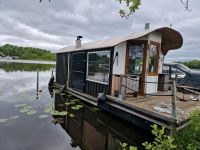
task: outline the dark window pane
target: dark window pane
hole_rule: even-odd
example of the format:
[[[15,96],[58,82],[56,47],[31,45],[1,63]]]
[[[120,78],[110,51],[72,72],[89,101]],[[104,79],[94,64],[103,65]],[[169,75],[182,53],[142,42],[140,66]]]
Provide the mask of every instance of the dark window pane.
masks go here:
[[[110,62],[110,51],[100,51],[98,52],[92,52],[88,53],[88,64],[87,79],[95,81],[103,82],[108,83],[109,79]]]

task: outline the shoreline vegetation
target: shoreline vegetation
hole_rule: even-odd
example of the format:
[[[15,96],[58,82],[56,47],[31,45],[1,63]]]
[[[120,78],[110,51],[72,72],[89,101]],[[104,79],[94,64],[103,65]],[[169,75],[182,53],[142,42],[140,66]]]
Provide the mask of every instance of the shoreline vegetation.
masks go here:
[[[200,60],[192,60],[190,61],[182,62],[182,64],[183,64],[191,69],[200,69]]]
[[[143,148],[146,150],[177,150],[175,149],[182,150],[200,150],[200,110],[195,110],[192,114],[190,118],[191,119],[189,125],[182,129],[172,136],[168,135],[170,134],[166,132],[164,127],[159,127],[155,124],[150,127],[152,127],[152,131],[151,131],[155,138],[154,139],[150,144],[150,142],[146,142],[142,143]],[[128,143],[120,143],[122,150],[139,150],[138,148],[127,144]]]
[[[56,61],[56,54],[55,54],[50,51],[44,49],[29,47],[22,47],[16,46],[9,44],[5,44],[4,46],[0,46],[0,57],[4,57],[9,56],[15,59],[28,60],[35,60],[42,61],[40,60],[47,61]],[[183,64],[191,69],[200,69],[200,60],[190,60],[192,61],[178,62]]]
[[[1,57],[5,57],[8,56],[13,58],[14,59],[31,60],[38,60],[55,61],[56,59],[56,55],[50,51],[44,49],[29,47],[21,47],[8,44],[3,45],[5,46],[0,46],[0,55]]]

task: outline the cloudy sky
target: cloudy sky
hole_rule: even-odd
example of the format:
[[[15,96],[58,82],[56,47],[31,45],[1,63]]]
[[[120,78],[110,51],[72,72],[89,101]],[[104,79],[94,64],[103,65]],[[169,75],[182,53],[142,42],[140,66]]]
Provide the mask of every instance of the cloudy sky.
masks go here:
[[[74,41],[77,35],[81,35],[84,37],[83,42],[95,41],[119,35],[143,31],[144,29],[144,25],[147,21],[151,23],[151,28],[166,26],[173,24],[173,28],[181,32],[184,39],[184,45],[179,51],[173,51],[168,54],[168,57],[200,57],[200,0],[190,0],[190,6],[191,12],[185,11],[184,7],[179,0],[143,0],[139,10],[127,19],[123,19],[119,16],[118,12],[121,6],[114,0],[51,0],[51,4],[46,0],[41,3],[37,2],[40,0],[0,0],[0,45],[3,45],[7,43],[23,46],[30,46],[44,48],[53,50],[57,50],[62,47],[74,44]]]

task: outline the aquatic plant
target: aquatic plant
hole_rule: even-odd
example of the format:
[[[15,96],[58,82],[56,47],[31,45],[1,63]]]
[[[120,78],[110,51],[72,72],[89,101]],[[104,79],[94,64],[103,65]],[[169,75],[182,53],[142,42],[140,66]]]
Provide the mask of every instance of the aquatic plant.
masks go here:
[[[30,111],[30,109],[26,109],[22,108],[24,109],[20,110],[21,113],[25,113],[29,111]]]
[[[101,109],[97,107],[93,107],[92,106],[91,111],[96,112],[102,111],[101,110]]]
[[[9,120],[18,119],[20,117],[16,115],[17,116],[11,116],[8,118]]]
[[[45,107],[44,112],[48,113],[52,113],[53,112],[53,108],[51,104],[48,104],[46,108]]]
[[[28,105],[24,103],[20,104],[17,104],[13,106],[17,108],[20,107],[24,107]]]
[[[67,106],[75,104],[75,102],[65,102],[66,107]]]
[[[43,119],[48,117],[48,115],[39,115],[38,118]]]
[[[72,118],[76,116],[73,114],[69,114],[69,118],[70,117]]]
[[[70,100],[70,102],[77,102],[81,100],[78,99],[74,99]]]
[[[5,119],[0,119],[0,123],[4,123],[8,121],[8,119],[3,118]]]
[[[84,106],[80,105],[76,105],[72,107],[71,108],[71,109],[76,110],[78,110]]]
[[[63,116],[67,115],[69,113],[66,111],[61,111],[63,112],[59,112],[58,115]]]
[[[37,111],[33,110],[31,110],[27,112],[27,115],[33,115],[37,113]]]

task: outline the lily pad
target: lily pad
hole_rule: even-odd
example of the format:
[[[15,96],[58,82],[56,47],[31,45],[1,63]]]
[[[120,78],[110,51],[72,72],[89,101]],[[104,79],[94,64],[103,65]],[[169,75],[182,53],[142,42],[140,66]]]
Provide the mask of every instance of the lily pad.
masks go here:
[[[41,115],[37,117],[41,119],[48,118],[48,115]]]
[[[30,111],[30,109],[24,109],[20,110],[21,113],[25,113]]]
[[[4,123],[8,121],[8,119],[0,119],[0,123]]]
[[[61,116],[64,116],[68,114],[68,112],[66,111],[61,111],[63,112],[59,112],[60,117]]]
[[[71,107],[71,109],[75,110],[79,110],[80,108],[76,106],[72,106],[74,107]]]
[[[95,112],[101,111],[101,109],[96,107],[92,107],[91,110]]]
[[[66,106],[63,104],[58,104],[58,106]]]
[[[75,104],[75,102],[70,102],[71,105]]]
[[[80,100],[78,99],[74,99],[70,100],[70,102],[76,102]]]
[[[53,108],[51,104],[47,106],[44,110],[44,112],[48,113],[52,113],[53,112]]]
[[[69,118],[70,117],[72,118],[76,116],[73,114],[69,114]]]
[[[37,113],[38,112],[34,110],[30,110],[32,111],[27,112],[27,115],[33,115]]]
[[[82,108],[84,106],[80,105],[76,105],[77,107]]]
[[[17,108],[20,107],[24,107],[28,105],[24,103],[20,104],[17,104],[13,106]]]
[[[54,111],[54,113],[52,110],[51,114],[54,115],[59,115],[59,112],[58,111]]]
[[[66,104],[67,106],[71,104],[70,102],[65,102],[65,106]]]
[[[12,120],[17,119],[20,117],[18,116],[10,116],[8,119]]]
[[[33,107],[31,106],[25,106],[24,109],[31,109]]]

